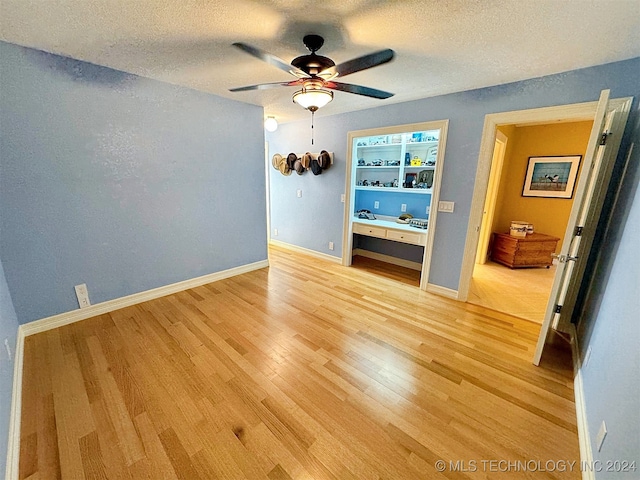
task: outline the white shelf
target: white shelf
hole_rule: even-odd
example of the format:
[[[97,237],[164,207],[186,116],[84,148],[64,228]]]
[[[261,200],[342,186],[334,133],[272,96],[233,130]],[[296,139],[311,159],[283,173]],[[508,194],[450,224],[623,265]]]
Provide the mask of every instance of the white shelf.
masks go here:
[[[404,193],[417,194],[423,194],[432,193],[432,188],[415,188],[393,187],[387,187],[365,186],[354,186],[355,190],[375,191],[388,192]]]
[[[370,170],[399,170],[400,166],[390,166],[386,165],[380,166],[368,166],[364,165],[366,166],[357,166],[356,168],[359,170],[369,169]]]
[[[404,168],[405,170],[409,169],[424,170],[435,170],[436,166],[434,165],[422,165],[420,166],[405,166]]]
[[[398,149],[402,147],[402,143],[391,143],[390,144],[386,144],[364,145],[356,145],[356,148],[361,149],[377,149],[375,148],[381,149],[398,148]]]

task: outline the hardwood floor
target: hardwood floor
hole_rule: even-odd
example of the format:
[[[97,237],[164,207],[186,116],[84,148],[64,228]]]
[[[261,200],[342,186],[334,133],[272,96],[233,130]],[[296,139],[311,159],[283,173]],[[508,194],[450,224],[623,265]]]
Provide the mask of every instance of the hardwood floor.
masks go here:
[[[356,254],[352,259],[352,267],[358,269],[373,273],[380,276],[417,287],[420,287],[420,282],[421,272],[419,271],[362,256]]]
[[[543,321],[553,282],[556,269],[555,265],[548,269],[544,268],[527,268],[513,269],[489,260],[486,264],[475,264],[470,288],[468,302],[535,322],[541,325]]]
[[[271,267],[168,296],[26,338],[25,347],[21,439],[20,478],[233,479],[351,479],[580,478],[580,471],[536,471],[548,461],[580,461],[570,362],[565,348],[550,352],[538,368],[530,364],[539,327],[533,323],[431,295],[411,285],[273,247],[270,254]],[[439,473],[439,460],[447,467]]]

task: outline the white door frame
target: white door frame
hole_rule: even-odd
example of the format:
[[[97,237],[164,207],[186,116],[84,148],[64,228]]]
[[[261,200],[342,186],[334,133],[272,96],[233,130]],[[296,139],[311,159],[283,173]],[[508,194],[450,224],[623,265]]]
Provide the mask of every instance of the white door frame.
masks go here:
[[[269,142],[265,140],[265,177],[266,209],[266,216],[267,238],[267,244],[269,244],[271,240],[271,216],[270,203],[271,181],[271,176],[269,156]]]
[[[569,122],[593,120],[597,107],[598,101],[533,109],[487,114],[485,118],[478,163],[470,212],[457,296],[458,300],[467,302],[474,267],[479,238],[479,234],[487,192],[493,154],[494,143],[498,126],[511,124],[526,125],[544,124],[558,122]],[[609,103],[609,110],[616,109],[629,102],[629,98],[611,99]]]

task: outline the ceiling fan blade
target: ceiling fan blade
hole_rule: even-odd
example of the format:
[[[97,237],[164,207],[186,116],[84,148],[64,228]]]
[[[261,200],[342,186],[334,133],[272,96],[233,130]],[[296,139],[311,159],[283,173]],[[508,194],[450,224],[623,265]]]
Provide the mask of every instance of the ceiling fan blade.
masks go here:
[[[366,55],[344,62],[334,67],[330,67],[327,71],[335,71],[338,75],[343,77],[350,74],[370,68],[389,62],[394,58],[394,51],[390,49],[383,50]]]
[[[343,83],[339,82],[330,81],[325,83],[325,87],[330,89],[376,98],[380,99],[384,99],[392,97],[394,93],[387,92],[363,86]]]
[[[232,44],[232,45],[249,54],[288,73],[301,77],[309,77],[305,72],[294,66],[287,63],[274,55],[253,46],[241,42],[237,42]]]
[[[240,87],[229,89],[229,91],[234,92],[248,91],[255,90],[262,90],[282,86],[293,86],[302,84],[302,79],[298,80],[294,80],[290,82],[279,82],[269,83]]]

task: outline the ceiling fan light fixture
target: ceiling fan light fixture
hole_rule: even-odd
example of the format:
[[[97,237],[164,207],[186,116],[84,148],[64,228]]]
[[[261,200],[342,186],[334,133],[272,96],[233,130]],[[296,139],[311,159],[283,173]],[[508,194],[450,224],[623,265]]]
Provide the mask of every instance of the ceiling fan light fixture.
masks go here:
[[[266,120],[264,122],[264,127],[268,132],[272,132],[276,131],[278,127],[278,123],[274,116],[267,116]]]
[[[311,89],[303,88],[293,94],[293,101],[309,111],[314,112],[326,105],[333,100],[333,93],[332,91],[320,88],[313,88]]]

